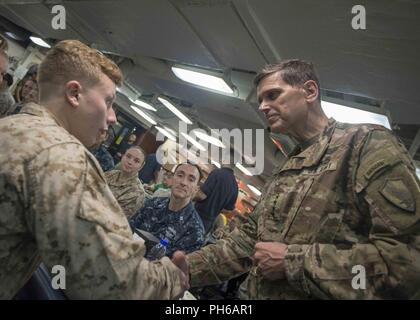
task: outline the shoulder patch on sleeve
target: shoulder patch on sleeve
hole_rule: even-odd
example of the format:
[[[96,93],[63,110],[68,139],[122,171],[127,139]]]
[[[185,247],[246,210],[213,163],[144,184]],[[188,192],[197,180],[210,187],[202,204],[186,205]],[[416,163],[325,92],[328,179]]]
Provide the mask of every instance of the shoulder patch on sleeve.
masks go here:
[[[411,213],[415,213],[416,209],[416,203],[410,191],[402,179],[396,178],[398,179],[387,179],[384,184],[381,190],[379,191],[382,196],[392,204],[399,208]]]

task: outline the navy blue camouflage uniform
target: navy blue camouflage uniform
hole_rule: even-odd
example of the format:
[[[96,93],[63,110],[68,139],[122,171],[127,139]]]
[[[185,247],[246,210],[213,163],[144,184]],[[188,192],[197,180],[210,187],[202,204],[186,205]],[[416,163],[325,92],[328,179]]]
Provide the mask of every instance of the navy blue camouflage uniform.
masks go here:
[[[167,239],[169,242],[167,248],[166,254],[169,258],[176,250],[181,250],[189,253],[200,249],[204,243],[205,231],[200,217],[194,208],[193,204],[190,201],[187,206],[177,212],[171,211],[168,207],[170,199],[158,197],[147,200],[142,208],[138,210],[136,214],[130,219],[130,224],[132,228],[137,228],[151,233],[159,239]]]
[[[94,150],[92,153],[98,161],[104,172],[111,170],[115,166],[113,158],[111,155],[104,146],[105,145],[101,145],[98,149]]]

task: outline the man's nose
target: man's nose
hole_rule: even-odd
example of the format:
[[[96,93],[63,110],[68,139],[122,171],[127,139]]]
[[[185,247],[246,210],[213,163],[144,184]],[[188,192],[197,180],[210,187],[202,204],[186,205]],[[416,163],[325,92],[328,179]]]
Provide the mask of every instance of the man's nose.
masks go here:
[[[115,124],[116,122],[116,116],[115,112],[113,108],[110,108],[107,114],[107,122],[108,126],[111,126]]]
[[[270,105],[265,101],[263,100],[260,104],[258,110],[264,113],[268,112],[269,108],[270,110]]]

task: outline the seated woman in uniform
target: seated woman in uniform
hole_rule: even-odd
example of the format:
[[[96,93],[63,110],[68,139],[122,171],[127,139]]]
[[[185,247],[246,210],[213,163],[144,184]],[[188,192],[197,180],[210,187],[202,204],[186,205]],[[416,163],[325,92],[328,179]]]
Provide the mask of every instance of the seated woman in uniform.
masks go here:
[[[39,101],[39,95],[38,84],[37,80],[32,78],[33,77],[28,77],[23,80],[22,79],[23,86],[22,86],[20,95],[21,101],[14,104],[11,108],[7,113],[7,115],[9,115],[18,114],[21,110],[24,105],[31,102],[36,103],[40,102]]]
[[[143,186],[138,177],[138,172],[144,166],[145,155],[144,151],[138,146],[132,146],[126,150],[126,151],[122,157],[120,166],[116,169],[105,172],[105,176],[109,186],[114,195],[127,217],[128,218],[132,216],[137,210],[143,206],[145,193]]]

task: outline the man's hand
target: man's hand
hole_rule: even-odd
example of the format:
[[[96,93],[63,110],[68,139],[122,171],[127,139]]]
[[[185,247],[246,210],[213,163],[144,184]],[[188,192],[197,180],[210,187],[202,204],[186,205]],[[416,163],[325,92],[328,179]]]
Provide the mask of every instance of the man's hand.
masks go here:
[[[181,285],[184,291],[189,289],[190,288],[189,281],[189,269],[185,253],[181,251],[176,251],[172,256],[172,257],[171,261],[182,271],[181,274]]]
[[[255,246],[255,252],[253,256],[254,264],[257,265],[257,272],[267,279],[271,280],[282,279],[285,277],[284,260],[285,255],[287,251],[287,245],[279,242],[258,242]]]

